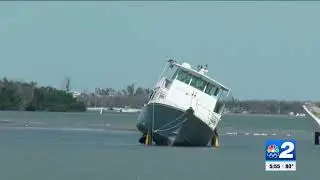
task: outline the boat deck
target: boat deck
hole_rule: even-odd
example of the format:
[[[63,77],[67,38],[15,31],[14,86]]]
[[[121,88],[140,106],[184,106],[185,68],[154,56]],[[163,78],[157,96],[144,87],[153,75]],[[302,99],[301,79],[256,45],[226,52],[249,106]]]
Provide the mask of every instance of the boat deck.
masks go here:
[[[312,114],[316,116],[318,118],[320,118],[320,107],[314,104],[306,104],[308,105],[304,105],[308,108],[308,110],[312,112]]]

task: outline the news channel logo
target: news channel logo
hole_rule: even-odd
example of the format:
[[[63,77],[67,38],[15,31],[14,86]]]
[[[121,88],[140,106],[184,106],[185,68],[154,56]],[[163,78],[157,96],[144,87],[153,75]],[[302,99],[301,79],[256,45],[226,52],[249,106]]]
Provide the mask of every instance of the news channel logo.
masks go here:
[[[296,141],[294,140],[267,140],[265,143],[265,161],[275,161],[279,162],[280,161],[289,162],[296,161]]]

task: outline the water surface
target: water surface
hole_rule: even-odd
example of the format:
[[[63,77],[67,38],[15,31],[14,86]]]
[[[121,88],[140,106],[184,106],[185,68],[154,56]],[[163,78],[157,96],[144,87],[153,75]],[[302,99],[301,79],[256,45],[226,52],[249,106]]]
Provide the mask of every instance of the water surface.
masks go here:
[[[139,133],[135,131],[135,126],[137,114],[111,113],[100,115],[96,113],[59,113],[29,112],[0,112],[0,178],[6,180],[90,180],[94,179],[127,180],[137,179],[162,180],[182,179],[186,180],[205,179],[257,179],[261,180],[273,178],[281,178],[285,180],[298,179],[319,180],[317,169],[320,165],[320,148],[312,144],[314,123],[307,118],[282,116],[251,116],[239,115],[225,116],[219,127],[221,147],[217,149],[211,148],[148,147],[138,144]],[[278,139],[293,138],[297,140],[297,172],[264,172],[264,140],[271,139]]]

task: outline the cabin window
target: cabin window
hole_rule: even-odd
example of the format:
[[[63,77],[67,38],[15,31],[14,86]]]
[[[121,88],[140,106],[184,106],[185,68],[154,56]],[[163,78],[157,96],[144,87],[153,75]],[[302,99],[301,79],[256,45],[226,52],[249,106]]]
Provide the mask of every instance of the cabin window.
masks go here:
[[[207,87],[205,91],[205,93],[210,95],[213,96],[217,96],[219,92],[219,88],[215,87],[213,84],[209,83],[207,83]]]
[[[173,79],[174,79],[178,71],[176,66],[173,67],[167,70],[167,72],[165,74],[166,78],[171,81]]]
[[[180,70],[178,73],[177,78],[178,80],[183,82],[187,84],[189,84],[190,81],[192,77],[190,74],[183,70]]]
[[[203,91],[206,85],[206,81],[205,81],[201,78],[194,76],[192,76],[192,80],[190,85],[201,91]]]
[[[218,96],[218,95],[220,91],[220,89],[216,88],[214,92],[214,96]]]
[[[171,79],[172,79],[172,80],[176,78],[179,71],[180,70],[176,70]]]

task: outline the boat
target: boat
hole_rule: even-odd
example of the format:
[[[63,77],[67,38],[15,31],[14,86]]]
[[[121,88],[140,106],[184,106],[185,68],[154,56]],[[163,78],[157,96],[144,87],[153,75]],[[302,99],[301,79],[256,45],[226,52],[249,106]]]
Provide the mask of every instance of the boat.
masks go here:
[[[313,120],[314,120],[315,124],[314,141],[315,144],[318,145],[320,144],[320,107],[318,105],[311,103],[306,103],[302,106],[307,115],[307,116]]]
[[[140,111],[140,109],[131,108],[128,106],[123,107],[125,108],[119,108],[118,112],[119,110],[119,112],[128,113],[136,113]]]
[[[315,104],[311,103],[305,103],[303,106],[304,111],[306,112],[308,117],[314,120],[317,126],[316,129],[320,131],[320,107]]]
[[[190,64],[185,62],[180,64],[176,61],[171,59],[166,64],[158,80],[149,97],[149,99],[140,112],[138,116],[137,128],[142,134],[139,142],[143,144],[152,144],[166,146],[208,146],[218,135],[216,127],[221,119],[225,106],[223,102],[223,97],[227,97],[230,93],[230,89],[207,75],[208,71],[208,66],[198,65],[197,68],[192,68]]]

